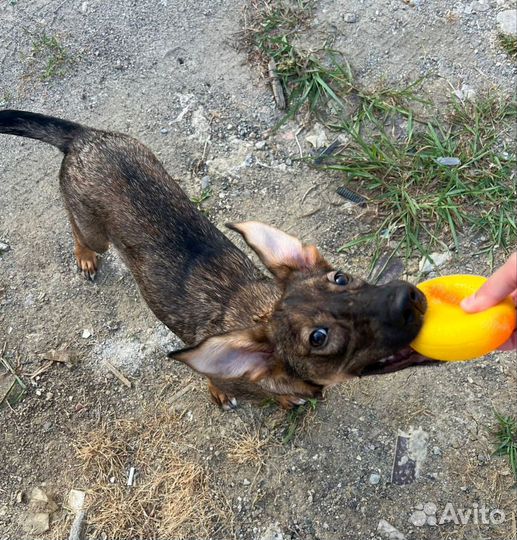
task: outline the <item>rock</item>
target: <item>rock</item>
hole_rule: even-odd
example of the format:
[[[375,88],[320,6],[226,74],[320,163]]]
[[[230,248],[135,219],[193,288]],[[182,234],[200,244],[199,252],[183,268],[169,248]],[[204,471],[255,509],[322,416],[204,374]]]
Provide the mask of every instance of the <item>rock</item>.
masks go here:
[[[85,497],[86,493],[83,491],[75,489],[71,489],[68,495],[67,502],[67,506],[71,511],[75,513],[79,513],[84,507]]]
[[[504,34],[511,36],[517,36],[517,9],[508,9],[510,10],[505,10],[498,13],[496,18],[499,30]]]
[[[7,243],[0,241],[0,254],[9,250],[10,248],[10,247]]]
[[[160,131],[161,134],[166,134],[170,131],[166,128],[161,128]]]
[[[464,84],[463,83],[462,87],[454,92],[458,99],[463,100],[473,100],[476,96],[476,91],[470,85]]]
[[[388,522],[384,520],[380,520],[377,528],[377,532],[381,534],[385,538],[388,540],[405,540],[406,538],[404,534],[399,531]]]
[[[322,148],[328,146],[328,141],[326,133],[323,126],[319,123],[315,123],[313,127],[310,132],[306,135],[305,140],[310,144],[316,149]]]
[[[256,150],[264,150],[266,147],[266,141],[262,140],[261,141],[257,141],[254,146]]]
[[[350,24],[357,23],[359,19],[358,15],[355,13],[346,13],[343,15],[343,19],[345,22]]]
[[[245,486],[249,486],[251,483],[248,479],[244,479],[243,481],[243,485]]]
[[[206,190],[210,187],[211,183],[211,177],[207,175],[201,178],[201,188],[202,190]]]
[[[91,337],[92,334],[91,333],[88,329],[84,329],[82,333],[82,337],[83,339],[87,339]]]
[[[457,166],[461,165],[461,161],[459,158],[455,157],[439,157],[435,160],[439,165],[446,166]]]
[[[419,264],[419,269],[422,274],[427,274],[431,272],[436,268],[438,268],[448,262],[451,258],[450,252],[446,252],[442,253],[430,253],[431,262],[427,257],[422,257],[422,258]]]
[[[38,512],[29,516],[25,523],[24,527],[28,533],[37,536],[44,534],[45,532],[49,530],[49,513],[43,512]]]
[[[24,493],[21,491],[16,494],[16,503],[20,504],[24,502]]]
[[[259,540],[283,540],[284,536],[281,530],[278,525],[279,524],[272,524],[267,527],[267,528],[263,534],[261,535]]]
[[[40,503],[48,503],[50,499],[49,498],[45,491],[39,487],[36,487],[32,489],[30,499],[31,502]]]
[[[381,478],[379,474],[377,473],[372,473],[369,478],[369,482],[371,485],[375,485],[379,484]]]

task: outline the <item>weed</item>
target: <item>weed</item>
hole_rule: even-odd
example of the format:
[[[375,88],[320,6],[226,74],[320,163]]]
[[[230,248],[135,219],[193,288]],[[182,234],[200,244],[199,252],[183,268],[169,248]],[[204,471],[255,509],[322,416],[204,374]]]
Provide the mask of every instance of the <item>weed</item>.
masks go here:
[[[282,439],[283,444],[287,444],[292,441],[299,427],[301,422],[308,412],[315,411],[318,404],[318,400],[310,397],[305,404],[295,407],[288,412],[286,417],[287,423],[285,434]]]
[[[191,201],[195,204],[198,210],[202,210],[202,203],[206,200],[212,195],[212,191],[210,187],[201,190],[199,194],[191,197]]]
[[[503,456],[507,456],[509,461],[510,467],[515,478],[517,481],[517,418],[503,415],[495,411],[495,415],[499,425],[496,432],[497,444],[496,455]]]
[[[499,42],[501,46],[506,52],[510,56],[517,59],[517,37],[501,33],[499,33],[498,38]]]
[[[39,73],[39,80],[46,81],[56,77],[61,77],[65,75],[66,71],[73,62],[66,48],[56,36],[48,35],[44,30],[40,33],[33,36],[31,55],[31,60],[34,66]]]

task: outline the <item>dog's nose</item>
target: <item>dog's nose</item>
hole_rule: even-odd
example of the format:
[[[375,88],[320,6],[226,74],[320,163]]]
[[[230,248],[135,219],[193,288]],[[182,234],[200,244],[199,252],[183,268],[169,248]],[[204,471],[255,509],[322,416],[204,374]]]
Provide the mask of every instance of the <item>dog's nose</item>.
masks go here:
[[[402,328],[414,324],[421,314],[425,313],[426,305],[426,299],[422,292],[412,285],[408,283],[400,283],[395,287],[389,308],[391,323],[395,326]]]

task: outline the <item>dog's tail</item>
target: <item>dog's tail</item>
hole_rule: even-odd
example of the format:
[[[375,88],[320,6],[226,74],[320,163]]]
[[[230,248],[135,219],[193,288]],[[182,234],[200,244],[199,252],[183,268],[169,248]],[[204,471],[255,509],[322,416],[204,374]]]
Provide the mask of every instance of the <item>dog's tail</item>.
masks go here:
[[[3,133],[36,139],[57,147],[64,153],[68,152],[72,143],[78,136],[86,131],[86,128],[76,123],[54,117],[44,115],[30,112],[14,110],[0,110],[0,133]]]

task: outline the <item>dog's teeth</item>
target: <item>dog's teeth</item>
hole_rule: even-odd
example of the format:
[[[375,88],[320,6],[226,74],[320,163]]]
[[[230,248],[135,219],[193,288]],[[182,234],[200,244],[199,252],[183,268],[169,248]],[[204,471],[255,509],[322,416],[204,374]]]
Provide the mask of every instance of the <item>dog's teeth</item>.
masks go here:
[[[302,398],[297,398],[296,400],[296,404],[299,405],[304,405],[306,402],[306,400]]]
[[[230,401],[229,399],[232,408],[236,408],[238,404],[236,399],[233,396],[231,399],[230,397]]]

